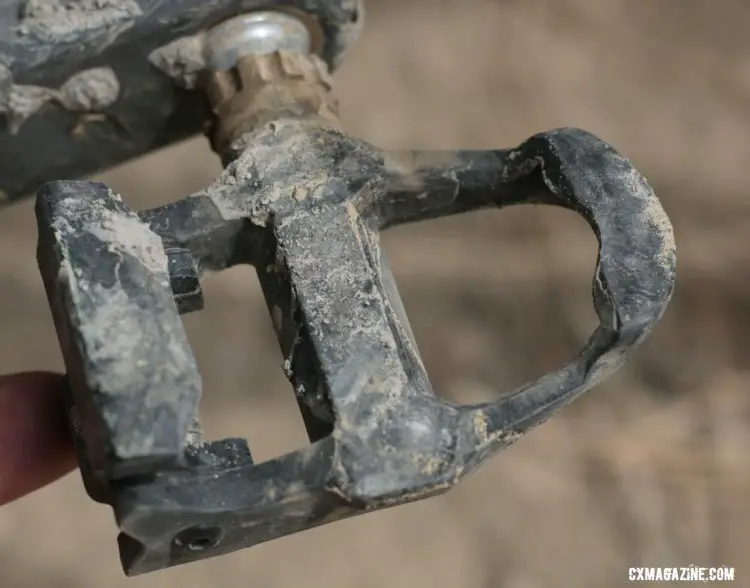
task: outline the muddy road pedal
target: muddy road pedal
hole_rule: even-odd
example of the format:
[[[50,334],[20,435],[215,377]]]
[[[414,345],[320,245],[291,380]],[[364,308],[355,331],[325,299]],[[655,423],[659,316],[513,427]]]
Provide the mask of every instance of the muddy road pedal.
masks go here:
[[[612,147],[585,131],[569,128],[536,134],[516,148],[481,151],[389,153],[343,132],[329,76],[362,24],[362,4],[349,0],[318,1],[258,3],[257,9],[238,16],[234,2],[234,15],[148,50],[150,85],[167,84],[192,103],[203,96],[211,112],[189,123],[190,131],[209,121],[208,135],[225,171],[208,187],[166,206],[136,212],[103,184],[84,181],[50,181],[38,189],[36,211],[39,229],[38,258],[68,372],[68,410],[86,490],[93,499],[112,506],[120,530],[119,547],[125,573],[135,575],[223,554],[349,517],[444,493],[486,460],[617,370],[660,318],[674,289],[675,249],[671,225],[647,181]],[[579,354],[563,367],[487,404],[458,406],[435,397],[379,239],[381,231],[399,224],[524,203],[562,206],[583,216],[598,237],[599,253],[593,280],[593,300],[600,323]],[[197,421],[201,382],[179,315],[202,309],[201,276],[240,264],[255,266],[280,345],[284,369],[299,405],[311,443],[307,447],[263,463],[253,463],[252,450],[243,439],[204,440]],[[151,39],[158,24],[143,21],[144,38]]]

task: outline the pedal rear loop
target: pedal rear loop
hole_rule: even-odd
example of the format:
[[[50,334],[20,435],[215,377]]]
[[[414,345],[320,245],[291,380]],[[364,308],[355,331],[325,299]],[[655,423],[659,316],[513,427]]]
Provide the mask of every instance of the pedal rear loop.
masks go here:
[[[534,136],[516,149],[476,152],[402,154],[394,159],[411,163],[391,171],[390,180],[395,189],[378,204],[381,227],[489,207],[528,203],[557,205],[570,209],[584,217],[597,236],[599,251],[592,287],[594,306],[601,323],[577,357],[563,368],[525,385],[499,401],[464,409],[463,426],[474,431],[479,451],[475,459],[481,460],[486,452],[507,445],[618,369],[661,317],[673,291],[676,265],[675,244],[671,224],[649,185],[624,157],[594,135],[578,129],[559,129]]]

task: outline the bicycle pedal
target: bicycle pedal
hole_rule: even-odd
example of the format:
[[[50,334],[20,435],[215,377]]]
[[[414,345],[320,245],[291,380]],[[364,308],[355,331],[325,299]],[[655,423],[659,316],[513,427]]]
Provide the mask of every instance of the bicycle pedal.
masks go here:
[[[349,517],[446,492],[492,454],[510,444],[619,368],[662,315],[674,287],[675,251],[671,225],[646,180],[613,148],[584,130],[562,129],[535,135],[517,148],[485,151],[387,153],[342,132],[323,61],[313,54],[263,49],[245,41],[253,36],[234,21],[226,24],[215,70],[206,72],[201,81],[217,116],[210,137],[227,168],[211,186],[175,203],[136,213],[102,183],[71,181],[49,183],[38,192],[39,262],[67,368],[69,418],[87,491],[93,499],[112,505],[121,533],[118,540],[124,570],[131,576],[218,555]],[[379,240],[379,232],[398,224],[520,203],[552,204],[574,210],[590,222],[600,246],[592,297],[601,323],[578,356],[562,368],[490,403],[461,407],[435,397]],[[201,381],[179,315],[202,308],[201,275],[239,264],[255,266],[311,445],[264,463],[255,463],[245,440],[204,441],[196,427]],[[245,20],[268,25],[273,18]]]

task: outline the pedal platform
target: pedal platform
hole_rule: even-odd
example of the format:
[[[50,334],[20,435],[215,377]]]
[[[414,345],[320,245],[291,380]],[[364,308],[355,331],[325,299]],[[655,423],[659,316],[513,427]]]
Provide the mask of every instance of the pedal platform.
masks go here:
[[[256,144],[209,189],[168,206],[136,213],[101,183],[75,181],[48,183],[38,194],[39,260],[70,378],[70,421],[78,443],[81,469],[90,496],[113,506],[122,532],[119,539],[124,568],[132,575],[224,553],[357,514],[419,499],[447,490],[492,453],[504,447],[619,367],[660,317],[674,285],[675,254],[670,228],[651,189],[627,161],[595,137],[581,131],[564,130],[536,136],[515,150],[452,153],[445,166],[396,170],[374,148],[335,132],[315,131],[304,141],[297,136],[302,130],[291,125],[257,134]],[[399,223],[527,201],[564,205],[582,214],[596,230],[601,247],[593,284],[594,300],[601,323],[579,356],[565,367],[491,404],[457,407],[434,396],[378,240],[379,230]],[[200,273],[241,263],[255,265],[312,445],[274,460],[254,465],[247,443],[236,439],[189,442],[201,392],[200,378],[178,314],[201,307]],[[264,159],[274,144],[287,155],[288,166]]]
[[[343,132],[335,120],[335,101],[325,102],[326,79],[314,58],[306,62],[281,52],[238,61],[233,72],[216,72],[206,85],[218,117],[211,140],[225,163],[225,171],[207,188],[166,206],[136,212],[101,182],[61,181],[45,184],[37,194],[38,259],[68,372],[68,414],[86,490],[93,499],[112,506],[121,533],[118,540],[124,572],[135,575],[223,554],[348,517],[444,493],[493,454],[507,446],[618,369],[661,317],[675,285],[675,248],[671,225],[650,186],[625,157],[592,134],[576,129],[561,129],[535,135],[516,148],[481,151],[388,153]],[[461,407],[435,397],[379,239],[380,232],[399,224],[524,203],[555,205],[575,211],[588,221],[599,241],[599,254],[593,281],[593,302],[601,322],[579,354],[564,367],[489,403]],[[202,308],[201,276],[240,264],[255,267],[280,346],[285,369],[302,414],[311,445],[270,461],[255,464],[245,439],[205,441],[196,425],[202,383],[179,316]],[[284,84],[266,96],[261,84]]]

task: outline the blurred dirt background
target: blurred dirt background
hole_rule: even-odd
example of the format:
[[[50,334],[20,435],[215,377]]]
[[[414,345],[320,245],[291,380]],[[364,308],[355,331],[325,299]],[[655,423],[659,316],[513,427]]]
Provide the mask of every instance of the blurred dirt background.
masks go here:
[[[750,260],[747,228],[750,224],[750,4],[745,0],[494,0],[370,0],[365,34],[335,78],[349,131],[387,148],[485,148],[513,146],[535,132],[559,126],[582,126],[612,143],[650,178],[674,223],[678,247],[678,288],[660,326],[627,369],[521,441],[446,496],[325,527],[218,559],[129,580],[120,571],[110,510],[87,499],[77,473],[0,512],[0,585],[4,588],[118,588],[253,586],[258,588],[305,587],[417,588],[430,586],[472,588],[615,587],[626,584],[628,565],[736,565],[737,585],[750,586],[750,516]],[[395,231],[386,238],[387,249],[434,384],[441,395],[459,401],[486,399],[561,365],[578,350],[595,323],[589,294],[596,253],[594,238],[581,219],[566,211],[526,208],[449,219]],[[204,377],[203,416],[209,435],[246,435],[257,457],[265,460],[307,442],[252,269],[237,269],[209,279],[206,311],[185,318]],[[35,229],[31,201],[0,215],[0,372],[61,368],[60,354],[35,263]],[[205,185],[219,169],[204,140],[196,140],[100,176],[138,208],[166,202]]]

